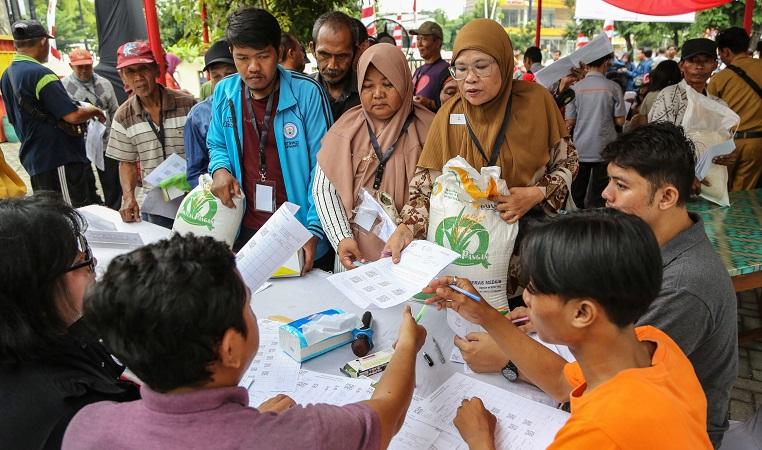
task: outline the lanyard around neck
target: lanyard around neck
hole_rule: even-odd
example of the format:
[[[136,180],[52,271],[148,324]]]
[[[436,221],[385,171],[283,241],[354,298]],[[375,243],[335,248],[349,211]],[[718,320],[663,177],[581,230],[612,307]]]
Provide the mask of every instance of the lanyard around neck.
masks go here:
[[[163,156],[165,160],[167,157],[165,145],[165,131],[164,122],[163,99],[163,94],[164,93],[160,92],[159,113],[159,125],[158,130],[155,125],[150,115],[143,105],[139,98],[136,98],[143,108],[143,118],[149,125],[154,134],[161,145]]]
[[[371,144],[374,150],[376,156],[379,161],[379,165],[376,171],[373,188],[379,190],[386,164],[391,157],[400,138],[404,135],[414,116],[413,111],[411,111],[406,120],[397,138],[391,146],[383,154],[376,136],[372,130],[369,122],[366,117],[366,124]]]
[[[255,116],[252,105],[253,100],[250,91],[248,87],[244,85],[246,96],[246,104],[248,116],[248,120],[252,125],[256,134],[258,139],[259,161],[259,170],[261,178],[264,181],[266,177],[266,164],[265,147],[269,131],[269,126],[272,114],[274,99],[274,90],[267,96],[267,103],[263,120],[261,133]]]
[[[510,113],[511,113],[513,96],[512,98],[512,94],[509,98],[502,125],[499,133],[496,138],[490,157],[488,158],[480,142],[476,136],[473,130],[467,115],[464,114],[469,135],[470,138],[484,159],[487,163],[487,166],[494,166],[497,161],[502,145],[504,141],[508,126]]]

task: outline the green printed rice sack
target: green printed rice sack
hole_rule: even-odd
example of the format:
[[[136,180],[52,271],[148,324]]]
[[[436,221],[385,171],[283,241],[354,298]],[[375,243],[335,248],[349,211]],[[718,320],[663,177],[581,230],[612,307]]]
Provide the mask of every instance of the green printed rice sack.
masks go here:
[[[460,254],[458,258],[444,270],[442,274],[470,279],[482,296],[495,308],[507,308],[507,296],[506,292],[509,263],[518,232],[518,223],[508,224],[500,216],[495,203],[488,198],[498,195],[510,195],[506,183],[500,176],[500,167],[483,167],[480,174],[461,157],[457,156],[446,163],[441,174],[435,181],[430,200],[430,218],[427,239]]]
[[[191,191],[182,202],[178,210],[173,227],[173,232],[182,234],[191,232],[199,236],[210,236],[225,242],[232,247],[238,232],[244,212],[244,197],[233,197],[233,201],[236,207],[234,209],[226,207],[211,191],[212,179],[208,174],[200,175],[198,186]]]

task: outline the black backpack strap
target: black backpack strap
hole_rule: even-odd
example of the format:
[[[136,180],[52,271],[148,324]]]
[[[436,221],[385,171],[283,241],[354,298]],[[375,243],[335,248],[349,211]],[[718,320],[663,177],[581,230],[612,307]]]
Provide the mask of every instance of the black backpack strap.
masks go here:
[[[756,92],[758,96],[762,99],[762,88],[753,80],[740,68],[729,63],[726,67],[734,72],[742,79]]]

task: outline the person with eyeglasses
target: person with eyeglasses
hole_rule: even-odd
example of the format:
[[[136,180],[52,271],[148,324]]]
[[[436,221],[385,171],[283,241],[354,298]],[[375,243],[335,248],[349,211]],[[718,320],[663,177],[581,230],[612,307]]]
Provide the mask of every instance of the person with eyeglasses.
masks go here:
[[[512,79],[514,63],[512,42],[501,25],[489,19],[477,19],[466,24],[456,36],[450,73],[458,84],[458,93],[441,107],[432,124],[414,175],[411,181],[409,198],[401,213],[401,222],[387,243],[385,250],[391,253],[394,263],[399,262],[400,253],[412,240],[425,238],[428,226],[429,204],[433,183],[447,161],[456,156],[461,156],[478,171],[484,166],[499,166],[510,190],[510,195],[495,198],[500,215],[508,224],[557,213],[565,204],[570,191],[564,179],[574,177],[578,169],[578,157],[562,116],[551,94],[540,84]],[[515,258],[509,276],[508,298],[518,295],[517,266]]]
[[[25,449],[60,448],[64,432],[71,418],[84,406],[102,400],[122,402],[139,399],[139,393],[136,385],[119,379],[124,370],[90,330],[82,316],[83,299],[86,291],[94,284],[96,261],[84,236],[86,223],[77,212],[57,197],[47,193],[27,197],[0,201],[0,346],[0,441],[2,448]]]

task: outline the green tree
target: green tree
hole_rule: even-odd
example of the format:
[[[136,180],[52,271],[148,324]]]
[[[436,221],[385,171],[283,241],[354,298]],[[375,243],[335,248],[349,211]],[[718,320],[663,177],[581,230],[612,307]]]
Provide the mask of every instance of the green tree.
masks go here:
[[[80,47],[87,40],[88,47],[92,50],[97,50],[97,32],[94,9],[94,0],[59,0],[56,9],[56,43],[59,50],[66,52],[75,47]],[[36,2],[35,7],[35,13],[42,24],[47,27],[47,2]],[[82,16],[80,19],[80,2],[82,10]]]
[[[268,10],[276,17],[284,31],[292,32],[304,43],[309,42],[313,23],[318,16],[327,11],[340,10],[359,18],[359,1],[353,0],[206,0],[210,38],[212,42],[223,37],[228,15],[242,6],[255,6]],[[202,33],[199,0],[159,0],[157,3],[163,44],[183,58],[203,54]]]
[[[457,33],[465,24],[472,20],[484,17],[484,0],[476,0],[474,7],[470,10],[465,12],[458,17],[450,20],[442,9],[437,9],[433,12],[434,20],[442,26],[444,38],[443,41],[443,49],[447,50],[451,50]],[[495,15],[495,21],[502,22],[504,15],[499,7]]]

